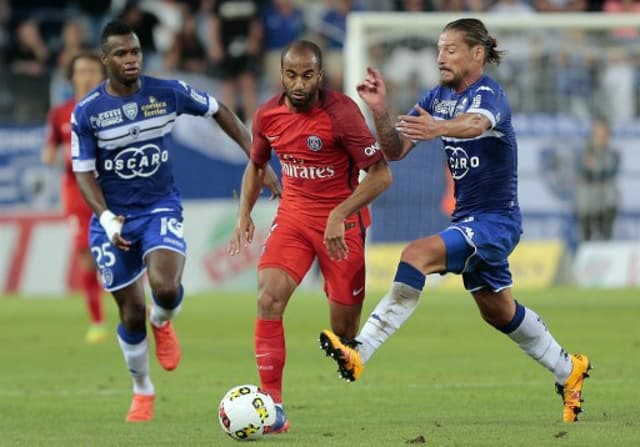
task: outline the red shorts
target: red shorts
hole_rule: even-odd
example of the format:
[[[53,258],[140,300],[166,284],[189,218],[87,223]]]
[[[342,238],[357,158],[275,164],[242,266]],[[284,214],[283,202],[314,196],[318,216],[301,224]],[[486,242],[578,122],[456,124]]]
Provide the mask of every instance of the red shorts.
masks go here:
[[[365,296],[365,264],[364,249],[365,229],[356,222],[352,221],[346,225],[345,238],[349,252],[346,260],[338,261],[330,259],[324,244],[324,225],[311,225],[278,216],[274,221],[257,269],[278,268],[286,272],[299,284],[310,268],[316,256],[325,282],[324,289],[325,293],[330,300],[343,305],[353,305],[361,303]]]

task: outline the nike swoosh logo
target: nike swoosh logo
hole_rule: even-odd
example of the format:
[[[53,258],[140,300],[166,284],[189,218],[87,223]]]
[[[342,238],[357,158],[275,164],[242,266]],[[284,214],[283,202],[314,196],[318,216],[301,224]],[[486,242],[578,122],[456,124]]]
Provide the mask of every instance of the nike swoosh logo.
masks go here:
[[[352,294],[353,296],[357,296],[359,294],[363,291],[364,287],[362,287],[358,289],[353,289]]]
[[[256,354],[255,356],[256,358],[260,358],[265,357],[270,355],[270,353],[259,353],[261,354]]]
[[[278,136],[270,136],[266,135],[265,137],[270,143],[278,139],[280,137]]]

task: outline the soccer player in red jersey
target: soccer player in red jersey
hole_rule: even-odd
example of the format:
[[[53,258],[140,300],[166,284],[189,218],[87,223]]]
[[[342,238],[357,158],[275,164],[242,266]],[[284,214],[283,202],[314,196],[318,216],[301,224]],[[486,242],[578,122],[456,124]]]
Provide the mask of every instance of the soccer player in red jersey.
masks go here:
[[[273,148],[281,161],[283,182],[283,195],[258,267],[258,312],[255,330],[255,353],[262,389],[270,394],[277,405],[276,422],[268,429],[272,434],[287,431],[289,423],[282,407],[282,375],[285,362],[285,339],[282,319],[288,301],[316,258],[325,281],[324,290],[328,298],[331,327],[336,334],[350,339],[357,333],[365,291],[365,267],[364,252],[365,232],[371,221],[367,205],[391,184],[391,172],[357,105],[344,94],[320,88],[323,76],[321,49],[314,43],[302,40],[293,42],[281,54],[281,75],[284,92],[272,98],[259,108],[253,122],[253,140],[250,160],[243,177],[238,220],[229,246],[230,254],[237,254],[244,245],[252,241],[255,229],[250,214],[259,195],[264,172]],[[358,178],[361,169],[368,172],[360,183]]]
[[[47,130],[45,146],[42,155],[43,161],[52,166],[59,158],[59,152],[64,150],[64,174],[62,184],[62,196],[65,212],[69,219],[70,225],[73,230],[73,258],[77,259],[77,264],[80,268],[81,284],[90,318],[90,325],[85,338],[88,343],[103,342],[106,338],[106,332],[103,325],[104,319],[101,286],[98,281],[95,263],[90,252],[88,230],[92,212],[80,193],[72,167],[70,147],[71,139],[71,131],[70,118],[76,103],[101,82],[105,78],[104,68],[98,55],[88,51],[76,54],[70,61],[67,74],[73,86],[74,98],[50,110],[47,119]]]

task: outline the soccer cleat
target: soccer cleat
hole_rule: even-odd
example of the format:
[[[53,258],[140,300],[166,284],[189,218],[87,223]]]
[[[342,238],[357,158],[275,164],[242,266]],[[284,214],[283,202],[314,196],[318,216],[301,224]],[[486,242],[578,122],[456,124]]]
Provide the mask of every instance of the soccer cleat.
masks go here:
[[[177,368],[181,358],[181,351],[177,336],[173,327],[171,321],[167,321],[162,326],[158,327],[151,323],[151,326],[155,341],[156,347],[155,351],[158,361],[164,370],[171,371]]]
[[[134,394],[130,409],[126,418],[126,422],[150,422],[153,418],[154,405],[155,395],[148,395]]]
[[[341,377],[350,382],[357,380],[364,370],[364,365],[361,360],[358,351],[346,341],[341,339],[331,331],[325,329],[320,334],[319,340],[321,349],[325,351],[327,355],[333,358],[336,362],[338,366],[338,371]]]
[[[107,339],[107,333],[103,325],[91,325],[88,329],[85,338],[86,343],[91,344],[104,343]]]
[[[276,408],[276,418],[274,423],[270,426],[265,426],[263,433],[266,434],[280,434],[288,432],[290,425],[288,419],[284,410],[282,406],[279,404],[275,406]]]
[[[562,397],[564,405],[563,416],[563,421],[568,423],[578,421],[578,415],[582,410],[581,405],[583,401],[582,396],[582,391],[584,380],[589,376],[588,372],[592,368],[589,359],[586,355],[578,354],[571,354],[570,357],[572,362],[573,368],[571,373],[564,385],[556,384],[556,392]]]

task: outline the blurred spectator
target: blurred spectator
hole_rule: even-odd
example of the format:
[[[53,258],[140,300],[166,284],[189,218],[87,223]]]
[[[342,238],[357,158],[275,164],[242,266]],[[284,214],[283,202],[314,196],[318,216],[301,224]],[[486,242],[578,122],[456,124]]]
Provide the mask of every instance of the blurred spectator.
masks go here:
[[[386,79],[389,96],[395,98],[389,102],[399,109],[390,111],[390,115],[394,116],[399,113],[406,113],[415,103],[415,99],[419,92],[437,85],[440,77],[437,62],[436,42],[431,38],[414,35],[393,41],[392,46],[389,50],[389,56],[382,69]],[[397,7],[399,12],[414,13],[426,11],[429,7],[426,0],[401,0]]]
[[[246,122],[252,121],[257,105],[257,77],[260,71],[260,61],[263,31],[257,0],[203,0],[207,5],[210,12],[209,25],[210,36],[209,47],[210,56],[214,64],[214,75],[222,80],[221,101],[226,104]],[[236,101],[237,95],[241,96],[241,102]]]
[[[112,0],[72,0],[70,2],[77,11],[82,17],[83,21],[87,24],[85,31],[88,45],[89,48],[97,48],[99,45],[100,32],[107,19],[112,6]],[[114,2],[120,1],[119,0],[115,0]]]
[[[47,73],[48,63],[50,55],[50,51],[42,39],[38,25],[36,21],[32,19],[27,19],[18,24],[16,28],[15,33],[7,51],[7,64],[11,73],[31,77],[44,77]]]
[[[148,71],[152,71],[158,69],[160,65],[154,38],[154,29],[160,23],[156,15],[141,8],[139,0],[128,0],[119,16],[119,18],[131,26],[133,30],[138,36],[143,54],[145,66]]]
[[[600,104],[608,113],[609,118],[614,122],[631,121],[636,115],[636,76],[634,64],[623,48],[615,48],[608,50],[605,54],[605,61],[601,78],[601,86],[602,92]]]
[[[586,11],[588,4],[586,0],[535,0],[534,3],[535,9],[540,12],[582,12]]]
[[[65,23],[62,32],[62,44],[56,56],[56,67],[52,74],[50,85],[50,103],[54,105],[67,100],[73,96],[73,89],[67,75],[67,68],[71,60],[80,52],[85,49],[89,48],[86,30],[84,22],[79,19],[71,19]]]
[[[343,47],[346,35],[346,17],[350,12],[362,9],[356,5],[354,0],[333,0],[328,8],[322,16],[319,31],[320,36],[324,41],[323,62],[325,73],[325,79],[328,84],[329,88],[339,91],[343,91]]]
[[[485,0],[434,0],[434,6],[438,12],[482,12],[486,11],[487,5]]]
[[[607,0],[603,6],[604,13],[619,13],[636,14],[640,13],[640,1],[636,0]],[[618,40],[634,43],[640,34],[637,27],[633,27],[629,28],[616,28],[611,31],[611,35]]]
[[[618,207],[619,197],[616,182],[620,161],[620,154],[611,148],[609,140],[610,132],[608,124],[605,120],[598,118],[593,121],[590,139],[579,155],[577,170],[576,199],[576,211],[579,223],[582,241],[597,240],[611,240],[613,233],[613,227]]]
[[[531,14],[536,12],[531,5],[524,0],[498,0],[487,10],[492,13],[511,14]]]
[[[49,65],[50,53],[40,34],[38,23],[31,18],[20,22],[17,26],[7,50],[6,61],[9,69],[6,87],[9,101],[13,103],[12,112],[12,119],[19,123],[30,123],[43,121],[48,108]]]
[[[165,56],[165,68],[174,71],[184,71],[194,73],[205,73],[208,67],[206,49],[198,34],[196,18],[190,11],[186,10],[183,15],[184,19],[183,28],[176,36],[171,47]]]
[[[0,67],[3,65],[5,56],[5,50],[8,43],[9,38],[8,27],[9,20],[11,16],[11,10],[9,0],[0,0]]]
[[[293,0],[272,0],[265,9],[262,17],[264,29],[264,40],[265,58],[264,71],[269,81],[269,88],[279,89],[280,81],[280,56],[283,49],[292,41],[302,38],[305,28],[304,13],[302,9],[296,6]]]

